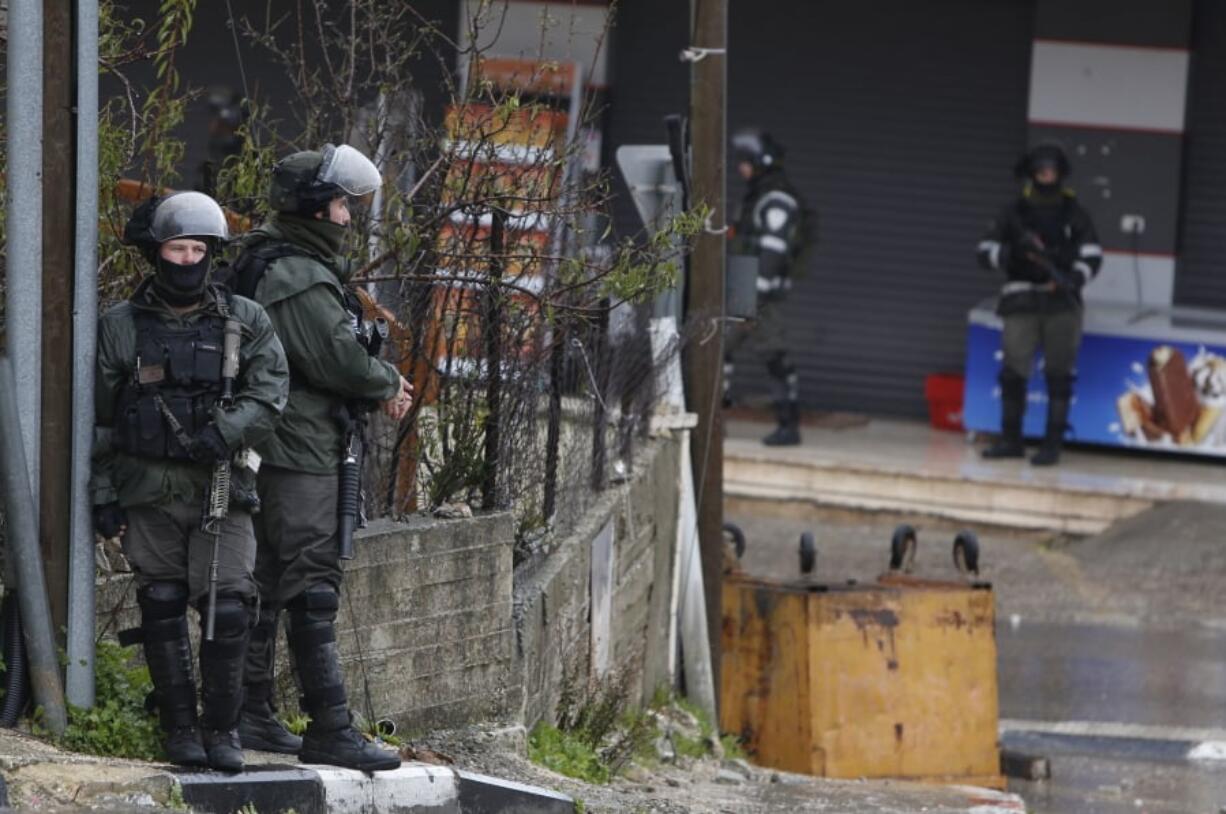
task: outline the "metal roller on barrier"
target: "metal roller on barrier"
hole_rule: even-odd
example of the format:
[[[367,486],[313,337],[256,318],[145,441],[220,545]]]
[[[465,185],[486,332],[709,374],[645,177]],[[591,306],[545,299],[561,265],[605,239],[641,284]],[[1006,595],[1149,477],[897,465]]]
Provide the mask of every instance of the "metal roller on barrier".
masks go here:
[[[955,564],[966,580],[928,579],[913,575],[918,544],[916,528],[902,523],[892,534],[889,571],[871,582],[815,578],[817,553],[815,535],[806,531],[799,540],[800,574],[792,579],[759,578],[733,568],[724,574],[723,598],[720,729],[738,735],[754,761],[763,766],[833,778],[895,778],[1004,788],[998,741],[998,696],[994,596],[991,584],[978,580],[980,546],[972,531],[960,531],[953,544]]]

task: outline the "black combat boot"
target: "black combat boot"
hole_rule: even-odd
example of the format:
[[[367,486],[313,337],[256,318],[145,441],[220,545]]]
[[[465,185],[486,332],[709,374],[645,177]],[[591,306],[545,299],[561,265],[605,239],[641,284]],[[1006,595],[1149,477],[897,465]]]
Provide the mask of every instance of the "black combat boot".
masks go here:
[[[188,591],[185,584],[167,582],[156,582],[143,587],[137,595],[142,614],[141,627],[144,653],[154,687],[154,695],[164,735],[164,747],[168,761],[181,766],[203,767],[208,765],[208,758],[202,745],[196,710],[197,696],[193,673],[186,615],[188,603]]]
[[[289,603],[291,623],[290,644],[303,697],[302,706],[311,718],[298,756],[302,762],[332,765],[369,772],[394,769],[400,766],[399,756],[368,741],[353,728],[344,687],[334,626],[338,604],[336,589],[329,585],[317,583]]]
[[[273,667],[275,659],[277,608],[261,606],[258,623],[252,631],[246,666],[246,683],[244,703],[239,725],[239,734],[244,748],[283,754],[298,754],[302,745],[302,739],[288,731],[275,714],[276,708],[273,699]]]
[[[215,612],[215,635],[213,641],[202,641],[200,649],[202,688],[202,723],[204,731],[204,743],[210,767],[221,771],[236,772],[243,770],[243,755],[237,728],[243,701],[243,671],[250,631],[254,621],[254,608],[239,596],[223,595],[217,598]],[[202,621],[207,613],[207,601],[202,600],[200,606]]]
[[[1069,425],[1068,420],[1071,404],[1073,378],[1069,376],[1048,376],[1049,401],[1045,435],[1040,448],[1031,459],[1031,464],[1035,466],[1053,466],[1059,462],[1064,437]]]
[[[1026,379],[1005,368],[1000,375],[1002,415],[1001,434],[982,454],[983,459],[991,459],[1023,458],[1025,454],[1022,426],[1026,400]]]
[[[800,410],[797,401],[788,400],[778,403],[776,407],[778,426],[773,432],[763,438],[762,444],[769,446],[792,446],[801,444],[801,437],[799,429],[800,417]]]

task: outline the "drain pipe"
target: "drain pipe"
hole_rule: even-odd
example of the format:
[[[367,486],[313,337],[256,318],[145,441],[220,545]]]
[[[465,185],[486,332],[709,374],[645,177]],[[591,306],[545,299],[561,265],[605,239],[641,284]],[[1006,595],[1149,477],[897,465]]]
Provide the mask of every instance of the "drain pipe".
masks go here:
[[[37,530],[35,505],[29,483],[24,452],[18,427],[18,403],[12,364],[8,357],[0,355],[0,474],[3,478],[6,519],[6,534],[9,558],[15,562],[18,597],[35,703],[42,707],[47,728],[58,737],[66,728],[66,711]]]
[[[12,360],[13,372],[18,386],[17,405],[23,420],[17,437],[22,439],[28,482],[37,502],[41,415],[42,215],[43,33],[42,3],[38,0],[9,0],[7,18],[7,168],[6,222],[7,250],[6,352]],[[37,540],[37,520],[35,516],[35,536]]]
[[[73,312],[73,407],[68,601],[66,693],[68,702],[80,708],[92,708],[95,697],[94,661],[95,651],[95,564],[91,498],[89,489],[94,423],[94,369],[97,317],[98,145],[98,0],[77,0],[77,85],[75,266]]]

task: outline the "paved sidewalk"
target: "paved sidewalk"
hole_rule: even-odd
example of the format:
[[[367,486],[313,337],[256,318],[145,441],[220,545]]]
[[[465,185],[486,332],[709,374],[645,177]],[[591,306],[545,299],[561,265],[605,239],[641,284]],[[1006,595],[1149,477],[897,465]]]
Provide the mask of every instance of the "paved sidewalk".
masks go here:
[[[873,510],[929,513],[963,521],[1094,534],[1157,503],[1179,500],[1226,504],[1226,478],[1221,477],[1222,461],[1089,448],[1068,449],[1059,467],[1037,469],[1024,460],[989,462],[981,459],[977,448],[962,434],[934,430],[920,422],[889,419],[876,419],[841,429],[805,426],[802,446],[772,449],[759,443],[769,426],[745,421],[730,421],[725,446],[725,486],[727,496],[734,499],[808,501],[821,505]]]

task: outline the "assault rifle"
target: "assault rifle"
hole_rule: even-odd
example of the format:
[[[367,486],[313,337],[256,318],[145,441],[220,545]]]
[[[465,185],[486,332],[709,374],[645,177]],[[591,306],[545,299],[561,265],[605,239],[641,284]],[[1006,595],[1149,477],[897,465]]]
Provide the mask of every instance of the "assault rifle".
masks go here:
[[[214,638],[218,583],[219,553],[222,523],[228,515],[231,498],[232,466],[230,456],[218,460],[214,465],[204,509],[201,525],[202,531],[212,537],[212,546],[208,577],[208,596],[204,639],[212,642]],[[239,322],[228,317],[224,323],[221,392],[218,403],[222,410],[229,410],[234,404],[234,384],[239,370],[239,347],[241,339],[241,327]]]
[[[1079,291],[1081,286],[1073,273],[1065,269],[1053,258],[1040,238],[1032,232],[1024,232],[1022,240],[1023,249],[1027,258],[1047,273],[1058,288],[1075,294]]]
[[[364,495],[361,482],[365,451],[365,434],[369,414],[375,405],[367,400],[354,400],[348,402],[337,411],[336,420],[343,433],[343,445],[338,484],[338,521],[339,559],[344,560],[354,559],[354,544],[353,537],[355,530],[366,526],[364,507]],[[389,332],[388,322],[382,318],[376,318],[366,336],[365,347],[371,357],[378,357]]]

